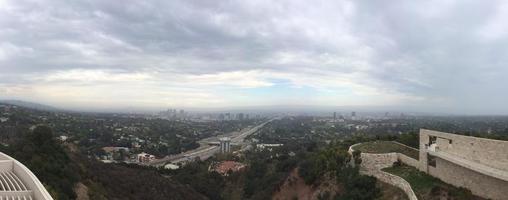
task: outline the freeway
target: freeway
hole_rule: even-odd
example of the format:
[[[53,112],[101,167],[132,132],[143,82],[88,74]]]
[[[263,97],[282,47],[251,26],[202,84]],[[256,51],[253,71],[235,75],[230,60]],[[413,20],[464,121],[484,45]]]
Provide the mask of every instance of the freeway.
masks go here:
[[[208,144],[217,142],[221,137],[228,137],[232,138],[230,143],[234,144],[241,145],[243,150],[246,145],[243,140],[248,136],[257,132],[261,128],[268,123],[276,119],[277,118],[273,118],[261,124],[251,128],[246,128],[239,132],[234,132],[227,134],[206,138],[199,141],[200,147],[196,149],[180,153],[181,154],[172,155],[146,163],[150,166],[161,166],[169,162],[174,163],[186,162],[197,158],[205,160],[212,156],[219,151],[219,146],[209,146]]]

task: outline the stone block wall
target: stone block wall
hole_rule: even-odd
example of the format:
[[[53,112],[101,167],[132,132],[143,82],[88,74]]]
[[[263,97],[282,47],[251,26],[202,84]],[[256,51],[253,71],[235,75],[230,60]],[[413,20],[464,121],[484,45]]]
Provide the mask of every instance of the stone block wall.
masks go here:
[[[454,185],[454,186],[468,188],[475,195],[491,199],[498,200],[504,200],[508,199],[508,182],[502,180],[497,178],[488,176],[460,166],[446,160],[436,158],[436,167],[429,166],[428,171],[430,175],[440,179],[445,182]]]
[[[420,161],[415,159],[400,153],[397,153],[398,160],[399,160],[403,163],[410,166],[414,167],[418,169],[420,165]]]
[[[409,200],[418,200],[415,194],[410,185],[407,181],[400,177],[380,170],[376,171],[369,171],[363,172],[363,174],[373,176],[377,178],[379,180],[399,188],[403,190],[406,194],[408,196]]]
[[[420,132],[420,150],[419,169],[454,186],[467,188],[474,194],[482,197],[497,200],[508,200],[508,182],[499,178],[481,173],[448,160],[436,156],[436,167],[428,166],[428,152],[433,151],[426,148],[430,141],[430,136],[436,137],[436,143],[435,152],[441,152],[459,159],[461,159],[484,166],[485,170],[492,168],[508,173],[508,141],[503,141],[472,137],[422,129]]]
[[[386,172],[382,171],[381,169],[393,166],[393,163],[399,159],[399,153],[374,154],[368,153],[361,153],[362,162],[360,166],[360,173],[366,175],[375,177],[379,180],[399,188],[403,190],[406,194],[410,200],[418,200],[415,194],[410,185],[407,181],[402,178]],[[413,160],[412,163],[415,163],[414,159],[410,158],[406,156],[408,158]],[[350,153],[352,153],[352,148],[350,148]]]
[[[436,136],[438,149],[439,150],[467,160],[473,161],[496,169],[508,171],[508,141],[504,141],[481,138],[447,133],[422,129],[420,132],[420,153],[424,145],[429,143],[429,136]]]
[[[393,163],[397,161],[398,158],[397,153],[376,154],[366,153],[361,153],[361,156],[362,162],[360,167],[366,169],[378,169],[387,168],[393,166]]]

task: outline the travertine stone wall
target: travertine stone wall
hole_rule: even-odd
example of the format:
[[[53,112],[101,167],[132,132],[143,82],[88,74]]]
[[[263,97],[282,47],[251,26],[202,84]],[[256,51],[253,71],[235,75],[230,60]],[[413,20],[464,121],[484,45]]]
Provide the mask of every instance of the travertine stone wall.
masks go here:
[[[362,162],[360,166],[360,173],[367,175],[376,177],[380,181],[390,184],[403,190],[406,194],[410,200],[418,200],[415,194],[410,185],[407,181],[402,178],[386,172],[382,171],[381,169],[393,166],[393,163],[399,159],[400,154],[398,153],[375,154],[365,153],[361,153]],[[409,159],[405,160],[413,163],[418,161],[406,156]],[[351,147],[349,153],[352,153],[352,149]]]
[[[438,136],[437,145],[439,150],[456,156],[498,169],[508,171],[508,141],[504,141],[481,138],[466,136],[435,131],[422,129],[420,132],[420,149],[422,149],[422,144],[424,145],[428,143],[429,139],[428,135]],[[448,140],[452,140],[451,144]]]
[[[427,153],[425,144],[428,144],[429,142],[429,138],[427,134],[422,134],[422,129],[420,130],[419,139],[419,167],[416,167],[421,171],[428,173],[428,153]]]
[[[508,182],[473,171],[450,162],[439,158],[436,158],[436,168],[429,166],[429,174],[440,179],[445,182],[454,185],[454,186],[467,188],[471,190],[473,194],[490,199],[501,200],[508,200]]]
[[[418,169],[420,165],[420,162],[419,161],[415,159],[400,153],[397,153],[398,160],[399,160],[403,163],[410,166],[414,167]]]
[[[362,174],[373,176],[375,177],[379,180],[399,188],[403,190],[406,194],[408,196],[409,200],[419,200],[416,196],[409,183],[402,178],[386,172],[379,170],[375,171],[363,171]]]
[[[429,136],[437,136],[436,142],[437,146],[435,151],[445,153],[454,157],[467,160],[469,162],[477,163],[480,166],[486,166],[481,170],[489,171],[489,168],[492,168],[504,171],[508,171],[508,141],[503,141],[464,136],[422,129],[420,132],[420,165],[419,169],[450,184],[460,187],[464,187],[472,191],[473,194],[486,198],[497,200],[508,200],[508,181],[503,180],[494,176],[490,176],[459,165],[448,160],[436,157],[436,167],[428,166],[428,149],[426,149],[425,144],[429,144]]]
[[[397,153],[376,154],[366,153],[361,153],[361,156],[362,162],[360,167],[364,169],[378,169],[387,168],[393,166],[393,163],[397,161]]]

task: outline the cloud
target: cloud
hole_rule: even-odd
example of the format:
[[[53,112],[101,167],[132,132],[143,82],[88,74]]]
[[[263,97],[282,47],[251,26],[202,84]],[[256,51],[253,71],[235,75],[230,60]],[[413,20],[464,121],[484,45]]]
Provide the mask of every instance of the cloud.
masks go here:
[[[5,60],[7,60],[14,56],[21,54],[30,53],[34,50],[33,49],[28,47],[20,47],[8,42],[2,42],[4,43],[0,43],[0,61]]]
[[[190,75],[185,77],[188,82],[187,84],[192,84],[192,83],[205,86],[229,86],[245,88],[249,88],[266,87],[274,85],[267,80],[262,80],[270,77],[263,76],[262,72],[254,71],[234,71],[232,72],[222,72],[215,74]]]
[[[136,82],[148,80],[151,78],[151,75],[144,73],[126,73],[111,71],[99,70],[73,69],[66,71],[57,71],[47,75],[43,77],[41,77],[40,81],[47,82],[62,82],[66,83],[81,82],[93,83],[102,82],[118,82],[122,83],[129,82]],[[37,80],[37,77],[32,78]]]
[[[183,105],[202,106],[217,105],[230,106],[253,105],[255,100],[263,104],[271,104],[262,99],[273,99],[272,104],[300,99],[289,91],[296,90],[311,92],[307,97],[317,104],[410,105],[427,109],[431,103],[447,107],[453,112],[498,112],[508,98],[503,92],[508,82],[503,75],[508,73],[508,32],[503,20],[507,14],[507,5],[502,1],[491,2],[446,0],[421,2],[399,1],[388,4],[380,2],[343,0],[339,1],[319,0],[311,3],[302,0],[264,1],[225,1],[213,2],[173,0],[169,1],[126,1],[120,4],[112,1],[50,1],[0,0],[0,90],[0,97],[6,98],[43,99],[52,104],[72,103],[76,107],[94,103],[102,105],[129,105],[141,107],[145,105],[178,106]],[[288,90],[284,98],[250,96],[245,92],[256,89],[269,91],[275,89]]]

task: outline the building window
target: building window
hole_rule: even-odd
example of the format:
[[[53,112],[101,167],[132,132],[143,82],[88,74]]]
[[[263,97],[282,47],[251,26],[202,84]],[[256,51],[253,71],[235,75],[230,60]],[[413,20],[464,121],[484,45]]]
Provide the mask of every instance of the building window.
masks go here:
[[[437,140],[437,137],[435,136],[429,136],[429,147],[431,144],[435,144]]]

